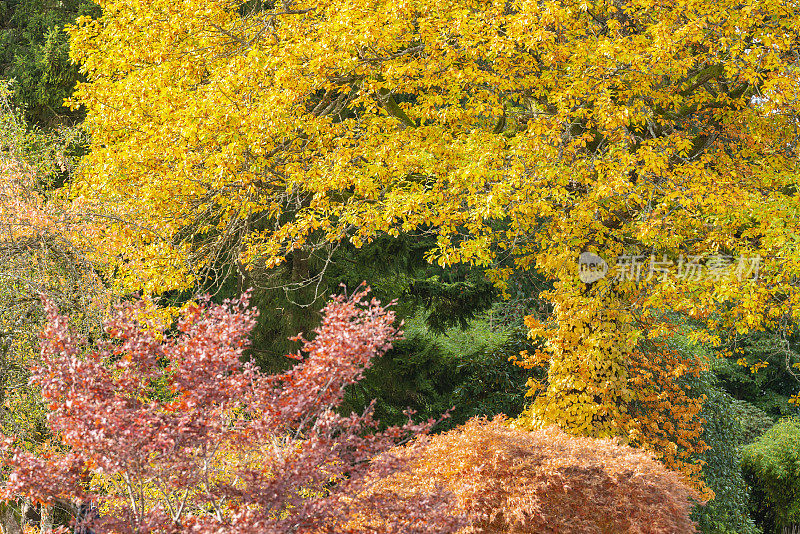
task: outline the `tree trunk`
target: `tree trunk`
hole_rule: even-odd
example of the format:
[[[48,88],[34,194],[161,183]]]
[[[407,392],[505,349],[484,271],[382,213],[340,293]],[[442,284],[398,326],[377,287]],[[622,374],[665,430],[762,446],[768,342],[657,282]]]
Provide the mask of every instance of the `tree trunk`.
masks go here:
[[[40,528],[42,533],[50,532],[54,529],[53,513],[54,509],[52,505],[47,505],[41,504],[41,515]]]
[[[3,534],[22,534],[22,530],[13,508],[8,502],[4,504],[0,505],[0,531]]]

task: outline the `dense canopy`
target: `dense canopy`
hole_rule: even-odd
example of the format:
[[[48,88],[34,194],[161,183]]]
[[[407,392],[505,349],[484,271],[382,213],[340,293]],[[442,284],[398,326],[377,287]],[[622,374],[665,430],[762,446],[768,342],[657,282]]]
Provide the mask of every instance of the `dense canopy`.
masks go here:
[[[99,204],[113,225],[99,241],[122,289],[158,292],[189,287],[222,265],[267,270],[294,250],[310,251],[347,238],[357,246],[382,233],[419,232],[438,236],[429,258],[443,265],[465,262],[485,266],[501,289],[514,270],[536,269],[552,281],[552,321],[527,320],[532,334],[543,340],[543,352],[525,357],[524,364],[548,368],[547,382],[530,386],[540,393],[521,423],[534,427],[554,422],[571,431],[595,436],[622,435],[632,443],[646,444],[674,464],[693,472],[688,459],[699,449],[699,399],[683,387],[683,376],[699,372],[704,362],[679,354],[658,337],[670,331],[671,311],[742,332],[797,319],[798,228],[798,83],[800,79],[800,7],[795,0],[594,0],[484,1],[478,0],[236,2],[230,0],[101,1],[101,18],[82,18],[72,32],[72,54],[89,80],[76,93],[73,104],[86,106],[93,141],[74,195]],[[588,284],[578,278],[577,259],[584,251],[599,254],[614,270],[606,277]]]

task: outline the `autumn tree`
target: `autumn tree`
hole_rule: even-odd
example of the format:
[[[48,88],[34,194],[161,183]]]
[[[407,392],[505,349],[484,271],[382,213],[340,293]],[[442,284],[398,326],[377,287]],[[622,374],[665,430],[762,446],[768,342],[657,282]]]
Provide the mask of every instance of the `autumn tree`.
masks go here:
[[[75,314],[73,325],[85,333],[99,333],[100,316],[110,300],[89,259],[90,253],[73,239],[73,235],[91,236],[93,228],[80,211],[79,204],[66,202],[64,198],[48,192],[45,175],[49,166],[60,166],[66,169],[73,163],[62,154],[61,158],[53,157],[42,166],[35,166],[26,162],[23,144],[27,132],[20,115],[9,101],[10,93],[7,86],[0,84],[0,209],[0,359],[0,402],[6,410],[2,419],[3,428],[8,433],[10,425],[19,423],[21,432],[35,432],[35,426],[23,421],[31,412],[34,394],[26,388],[27,369],[38,353],[38,334],[45,320],[40,297],[45,293],[62,308]],[[12,396],[23,404],[17,405]]]
[[[695,532],[695,524],[688,518],[696,495],[681,476],[668,470],[645,452],[620,445],[609,439],[596,439],[571,436],[554,426],[530,432],[509,428],[501,416],[491,420],[473,419],[461,427],[425,439],[421,447],[401,449],[396,452],[410,461],[411,469],[381,479],[370,491],[377,494],[397,492],[407,496],[421,495],[439,483],[456,495],[455,508],[470,517],[471,525],[462,532],[489,534],[565,533],[596,534],[629,533],[666,534]],[[362,519],[366,524],[376,524],[367,516]]]
[[[101,18],[82,18],[72,31],[72,55],[89,81],[78,88],[72,103],[85,106],[93,144],[73,196],[110,206],[115,222],[100,240],[117,258],[109,265],[121,289],[155,292],[192,286],[215,259],[253,270],[270,268],[287,258],[302,271],[304,255],[347,239],[357,247],[378,235],[423,232],[437,236],[428,258],[442,265],[469,263],[487,267],[499,289],[514,270],[537,270],[551,281],[550,314],[528,319],[530,334],[544,341],[543,350],[523,356],[524,365],[546,369],[547,380],[529,385],[536,398],[519,423],[532,429],[555,423],[571,432],[596,436],[616,435],[654,450],[671,465],[696,474],[702,398],[683,388],[682,376],[699,374],[705,362],[674,351],[667,338],[684,324],[680,318],[742,332],[796,320],[797,241],[792,229],[798,226],[797,164],[800,9],[794,1],[676,0],[415,1],[239,2],[231,0],[154,2],[106,0]],[[611,266],[607,277],[587,283],[580,279],[576,261],[582,253],[598,253]]]
[[[11,104],[8,86],[0,82],[0,428],[5,435],[13,435],[20,445],[37,454],[45,454],[52,437],[46,425],[46,409],[36,388],[28,388],[29,370],[38,360],[39,346],[38,335],[46,319],[40,296],[44,293],[72,316],[72,326],[84,334],[99,336],[101,316],[111,300],[103,283],[90,262],[86,250],[70,237],[76,233],[90,236],[92,226],[82,215],[77,204],[66,202],[50,190],[50,175],[54,170],[68,174],[75,165],[56,138],[26,126],[20,111]],[[2,528],[15,533],[19,528],[11,508],[23,516],[32,503],[23,500],[10,507],[3,506]],[[52,508],[40,507],[40,525],[45,529],[52,519]]]
[[[95,501],[102,515],[91,522],[92,531],[100,533],[169,532],[298,533],[349,532],[341,525],[353,511],[346,504],[368,487],[365,471],[384,476],[402,467],[405,461],[388,454],[371,463],[375,456],[417,432],[429,430],[434,420],[375,432],[371,411],[341,417],[332,410],[342,399],[344,387],[359,379],[373,357],[389,348],[399,333],[393,324],[394,315],[361,290],[349,297],[337,296],[325,307],[323,320],[313,339],[305,342],[297,364],[287,372],[268,376],[241,359],[257,312],[248,308],[248,296],[221,305],[191,304],[184,309],[172,336],[145,300],[119,308],[105,326],[107,338],[94,347],[84,346],[51,302],[47,304],[48,324],[42,335],[42,364],[33,371],[33,384],[39,387],[49,408],[48,424],[63,446],[47,456],[36,456],[14,446],[13,437],[5,437],[2,464],[9,472],[0,494],[6,499],[24,496],[49,503],[59,500]],[[447,494],[435,489],[413,502],[398,495],[362,500],[359,510],[389,519],[384,532],[452,532],[464,523],[449,510]]]

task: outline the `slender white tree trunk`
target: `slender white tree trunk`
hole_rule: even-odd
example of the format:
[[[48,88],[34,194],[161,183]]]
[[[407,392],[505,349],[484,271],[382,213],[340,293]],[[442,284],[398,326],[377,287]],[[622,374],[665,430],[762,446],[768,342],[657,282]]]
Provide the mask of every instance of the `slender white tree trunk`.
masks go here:
[[[54,509],[52,505],[47,505],[41,504],[41,514],[40,529],[43,534],[52,531],[54,527],[53,517],[53,513]]]

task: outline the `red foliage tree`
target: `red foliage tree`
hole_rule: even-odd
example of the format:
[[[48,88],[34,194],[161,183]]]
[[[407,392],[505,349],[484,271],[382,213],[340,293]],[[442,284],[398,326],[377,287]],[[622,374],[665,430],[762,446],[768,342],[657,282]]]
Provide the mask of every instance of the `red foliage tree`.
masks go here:
[[[597,439],[571,436],[555,427],[532,431],[511,428],[499,417],[491,421],[475,419],[452,431],[431,437],[422,437],[421,442],[393,451],[395,455],[410,461],[410,468],[383,478],[369,490],[372,497],[399,494],[408,499],[442,486],[456,496],[455,510],[467,514],[472,523],[461,532],[488,534],[670,534],[695,532],[695,527],[689,516],[693,505],[690,498],[698,498],[697,493],[687,485],[683,475],[668,470],[648,453],[605,439]],[[364,514],[356,522],[380,529],[383,519]]]
[[[33,381],[49,404],[49,424],[64,448],[50,456],[34,456],[15,447],[11,438],[5,438],[3,463],[9,473],[0,495],[7,499],[24,496],[44,502],[75,499],[100,503],[103,513],[91,526],[96,533],[192,532],[197,533],[266,533],[371,531],[367,528],[347,526],[354,497],[359,495],[360,512],[386,517],[381,532],[452,532],[464,522],[450,511],[448,494],[436,489],[412,501],[390,492],[368,497],[366,470],[381,477],[400,469],[407,460],[382,453],[412,434],[427,431],[434,423],[408,424],[376,433],[371,411],[343,418],[332,410],[341,401],[345,387],[359,379],[372,358],[388,349],[399,334],[393,325],[394,315],[361,291],[348,298],[337,296],[323,311],[323,320],[312,341],[305,341],[297,366],[281,374],[265,375],[250,363],[240,363],[257,312],[248,309],[248,296],[216,306],[206,301],[184,309],[174,335],[153,319],[145,302],[120,307],[105,327],[108,339],[90,349],[67,329],[67,317],[59,316],[53,304],[47,303],[48,324],[42,335],[42,364],[33,371]],[[86,481],[105,481],[100,489]]]

